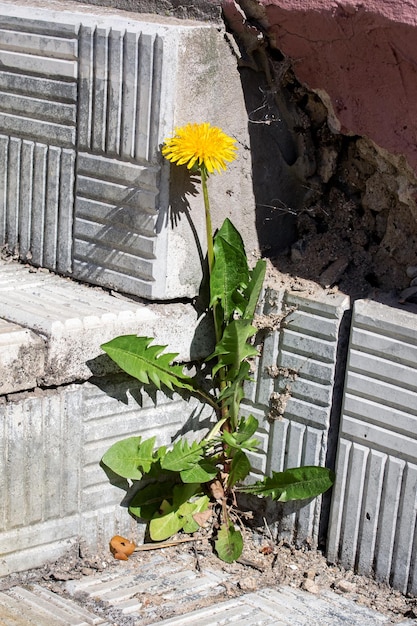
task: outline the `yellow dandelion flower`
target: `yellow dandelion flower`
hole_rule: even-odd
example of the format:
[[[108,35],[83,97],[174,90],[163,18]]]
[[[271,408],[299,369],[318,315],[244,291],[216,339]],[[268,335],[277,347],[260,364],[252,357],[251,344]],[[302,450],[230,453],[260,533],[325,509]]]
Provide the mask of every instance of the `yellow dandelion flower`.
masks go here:
[[[226,169],[226,162],[232,162],[236,157],[236,149],[235,145],[236,141],[227,135],[219,128],[206,123],[197,124],[195,123],[190,123],[182,127],[176,128],[174,137],[166,140],[162,149],[162,153],[165,158],[178,165],[186,165],[189,170],[195,165],[201,168],[204,167],[208,173],[213,173],[215,170],[219,172]]]

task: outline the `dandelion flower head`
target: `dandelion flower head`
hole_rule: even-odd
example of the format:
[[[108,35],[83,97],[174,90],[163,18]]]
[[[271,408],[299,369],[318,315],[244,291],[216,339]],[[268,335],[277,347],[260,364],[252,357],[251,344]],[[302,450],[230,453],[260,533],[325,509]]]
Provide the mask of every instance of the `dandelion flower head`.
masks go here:
[[[162,149],[162,155],[170,161],[179,165],[187,165],[187,169],[192,169],[195,165],[200,168],[204,167],[208,173],[213,173],[215,170],[219,172],[226,169],[226,162],[232,162],[236,157],[236,149],[235,145],[236,141],[224,133],[220,128],[212,126],[208,123],[190,123],[182,127],[176,128],[174,137],[166,140]]]

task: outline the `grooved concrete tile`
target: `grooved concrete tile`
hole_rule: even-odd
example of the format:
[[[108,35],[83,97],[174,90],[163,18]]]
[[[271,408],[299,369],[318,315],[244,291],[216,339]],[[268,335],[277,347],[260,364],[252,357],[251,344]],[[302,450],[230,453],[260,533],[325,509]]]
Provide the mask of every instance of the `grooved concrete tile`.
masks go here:
[[[415,547],[417,472],[417,322],[415,314],[364,300],[355,302],[349,350],[335,484],[329,533],[328,558],[367,575],[376,574],[377,578],[391,584],[402,591],[417,592],[417,577],[413,556]]]
[[[160,146],[179,124],[196,120],[196,111],[204,110],[204,119],[224,127],[244,145],[248,129],[235,127],[240,116],[229,117],[229,100],[245,111],[241,84],[235,72],[228,74],[228,92],[215,88],[232,57],[226,42],[216,26],[197,22],[145,17],[140,20],[96,8],[90,10],[67,6],[48,8],[0,1],[0,242],[29,262],[95,284],[155,300],[193,297],[198,293],[205,236],[201,198],[193,200],[192,182],[172,181],[169,163],[161,163]],[[243,195],[247,207],[250,190],[250,164],[243,162],[231,175],[229,182],[221,184],[223,197],[241,218],[241,203],[237,193],[229,193],[233,187],[249,191]],[[190,58],[201,56],[197,71],[190,71]],[[153,182],[147,185],[145,172],[149,172]],[[192,204],[199,205],[189,221]]]
[[[115,442],[126,437],[140,435],[144,438],[156,437],[156,445],[169,445],[179,433],[187,433],[194,438],[196,432],[209,428],[212,413],[193,399],[187,402],[174,393],[170,398],[160,392],[149,396],[139,382],[124,375],[97,379],[97,386],[91,383],[75,384],[47,390],[14,395],[10,402],[0,401],[0,489],[3,496],[0,511],[0,575],[41,566],[49,559],[54,559],[60,556],[81,537],[94,551],[108,544],[109,537],[117,534],[143,536],[145,525],[139,524],[128,515],[126,507],[119,504],[126,499],[129,486],[126,480],[110,483],[109,478],[99,463],[104,453]]]
[[[30,591],[20,587],[14,587],[6,593],[0,593],[0,622],[6,626],[111,626],[108,622],[84,609],[73,602],[60,597],[44,588],[35,585]]]
[[[77,197],[75,207],[73,266],[75,276],[82,280],[107,285],[112,285],[125,292],[141,292],[143,296],[151,296],[156,254],[156,225],[158,217],[157,204],[159,168],[140,165],[83,153],[79,153],[77,164]]]
[[[247,386],[247,393],[250,403],[244,407],[245,413],[252,413],[260,423],[259,437],[264,443],[264,455],[250,456],[254,467],[253,477],[302,465],[323,465],[326,457],[338,343],[344,314],[349,307],[349,298],[342,295],[317,295],[313,298],[296,293],[284,292],[278,293],[267,289],[261,313],[277,327],[266,338],[255,376],[256,382]],[[279,529],[280,536],[291,539],[295,535],[298,541],[317,542],[321,498],[301,507],[283,506]]]
[[[2,315],[10,321],[31,329],[46,339],[45,370],[37,382],[49,385],[60,384],[89,378],[93,374],[100,374],[117,370],[106,357],[97,360],[98,355],[103,355],[100,345],[118,335],[139,334],[155,338],[156,343],[169,346],[179,354],[179,359],[186,361],[206,354],[207,335],[201,327],[199,337],[193,337],[198,322],[197,314],[191,305],[176,304],[145,306],[128,299],[119,299],[97,289],[93,289],[45,272],[36,272],[17,264],[4,264],[0,263],[0,308]],[[37,351],[34,343],[33,350]]]
[[[298,626],[377,626],[390,623],[389,618],[330,592],[325,593],[318,597],[299,590],[287,587],[277,590],[268,588],[233,600],[191,612],[185,615],[152,623],[148,626],[184,626],[198,624],[202,626],[221,626],[225,624],[254,625]],[[401,624],[411,626],[411,621],[407,620]]]
[[[41,266],[61,272],[69,272],[71,268],[73,211],[73,195],[75,152],[64,148],[45,145],[41,143],[0,135],[0,152],[2,156],[1,166],[4,170],[2,178],[3,182],[2,204],[0,211],[5,217],[2,229],[2,240],[7,242],[10,249],[19,248],[21,257]]]
[[[78,580],[68,581],[65,586],[70,594],[84,593],[89,597],[103,601],[138,619],[149,619],[158,614],[162,607],[166,610],[174,610],[180,606],[185,611],[196,602],[223,596],[224,588],[222,584],[227,578],[227,574],[221,571],[212,571],[208,570],[198,573],[193,566],[193,560],[191,556],[185,556],[167,561],[168,552],[163,550],[144,567],[140,567],[140,563],[124,563],[125,567],[105,574],[91,576]]]

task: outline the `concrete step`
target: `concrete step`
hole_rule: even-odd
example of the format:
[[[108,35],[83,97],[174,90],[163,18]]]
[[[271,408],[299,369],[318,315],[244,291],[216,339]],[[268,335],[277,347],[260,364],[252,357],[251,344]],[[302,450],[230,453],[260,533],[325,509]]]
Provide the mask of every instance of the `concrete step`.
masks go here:
[[[169,346],[172,351],[179,352],[179,359],[186,361],[203,355],[204,336],[201,343],[193,339],[198,320],[197,314],[191,304],[157,304],[145,305],[132,298],[113,295],[109,292],[99,288],[93,288],[43,270],[11,262],[0,261],[0,395],[33,388],[37,385],[56,385],[85,380],[94,375],[104,375],[116,370],[114,365],[103,355],[100,345],[116,336],[124,334],[137,334],[154,337],[156,343]],[[192,343],[193,354],[189,354]]]

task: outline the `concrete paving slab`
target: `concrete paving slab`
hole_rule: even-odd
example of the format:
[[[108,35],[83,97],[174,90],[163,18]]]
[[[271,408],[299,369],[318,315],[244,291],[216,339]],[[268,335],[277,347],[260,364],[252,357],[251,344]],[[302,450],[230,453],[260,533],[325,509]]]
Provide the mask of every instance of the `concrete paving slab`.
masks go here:
[[[372,575],[402,591],[415,595],[417,591],[417,577],[414,560],[414,533],[417,511],[416,495],[417,477],[417,319],[414,313],[366,300],[358,300],[354,306],[343,402],[337,465],[329,532],[328,557],[331,562],[338,562],[348,569],[355,566],[360,574]]]
[[[0,179],[4,182],[0,204],[0,241],[26,261],[95,284],[154,300],[166,300],[197,295],[202,274],[200,256],[205,246],[204,212],[200,195],[188,192],[194,185],[176,178],[165,160],[161,165],[160,144],[184,123],[206,121],[222,127],[243,146],[249,143],[244,96],[234,56],[219,24],[124,12],[56,0],[53,6],[41,6],[36,0],[0,1]],[[230,217],[243,223],[247,249],[259,248],[254,228],[255,206],[251,180],[251,161],[243,155],[238,164],[232,165],[228,177],[219,178],[211,193],[216,228],[224,215],[214,207],[227,206]]]
[[[227,600],[226,589],[232,584],[227,573],[220,567],[214,571],[207,569],[201,572],[196,571],[192,556],[183,554],[168,562],[164,550],[143,567],[133,561],[122,565],[120,570],[86,577],[80,580],[69,580],[64,586],[71,596],[82,594],[88,598],[104,602],[131,617],[133,626],[145,624],[150,626],[224,626],[228,624],[286,626],[383,626],[391,623],[387,616],[362,606],[344,596],[326,590],[317,595],[289,586],[273,588],[266,588]],[[176,617],[161,620],[160,616],[170,613]],[[404,620],[400,626],[412,626],[412,620]]]
[[[241,597],[170,619],[154,622],[148,626],[220,626],[228,624],[250,625],[287,626],[378,626],[389,623],[388,617],[360,606],[351,601],[347,601],[336,594],[328,593],[319,598],[306,592],[288,587],[284,587],[278,590],[267,588],[252,594],[247,594]],[[403,622],[403,626],[407,624],[412,622]]]
[[[123,572],[98,575],[66,582],[66,590],[78,599],[64,598],[38,584],[32,585],[30,589],[17,586],[0,595],[0,623],[5,626],[117,626],[121,623],[133,626],[212,626],[225,626],[232,623],[241,626],[386,626],[392,623],[387,616],[362,606],[345,597],[329,591],[316,595],[292,587],[266,588],[228,600],[218,602],[218,591],[228,574],[215,572],[199,573],[189,567],[190,563],[185,558],[182,571],[178,563],[167,563],[165,557],[155,557],[152,567],[133,576],[123,568]],[[175,617],[152,621],[152,615],[160,615],[167,611],[178,613]],[[94,614],[94,602],[99,602],[102,611],[101,615]],[[405,619],[396,626],[412,626],[415,622]],[[195,610],[186,610],[198,602],[207,605]],[[82,606],[82,602],[90,603],[88,610]],[[133,569],[126,563],[129,572]],[[187,581],[184,586],[179,581]]]
[[[119,335],[138,334],[155,338],[155,343],[170,346],[170,350],[179,353],[179,359],[185,361],[204,355],[204,337],[200,342],[194,337],[199,318],[191,304],[144,305],[132,299],[115,297],[103,290],[86,286],[45,271],[35,271],[31,268],[15,263],[0,262],[0,308],[2,319],[25,328],[17,335],[19,328],[8,326],[7,342],[0,361],[0,366],[15,361],[16,386],[12,386],[13,376],[7,388],[7,392],[18,391],[25,387],[25,377],[18,372],[29,363],[37,364],[33,375],[28,377],[26,389],[36,385],[57,385],[90,378],[92,374],[101,375],[115,371],[114,364],[105,357],[96,362],[90,363],[103,353],[99,345]],[[45,365],[43,372],[38,371],[44,355]],[[19,344],[16,349],[16,336]],[[24,352],[21,345],[27,346]]]
[[[0,625],[5,626],[112,626],[109,622],[87,611],[71,600],[65,599],[36,585],[31,591],[19,586],[11,588],[7,593],[0,593]]]

